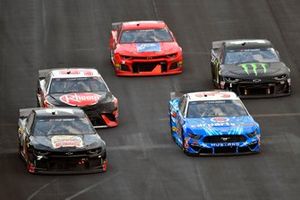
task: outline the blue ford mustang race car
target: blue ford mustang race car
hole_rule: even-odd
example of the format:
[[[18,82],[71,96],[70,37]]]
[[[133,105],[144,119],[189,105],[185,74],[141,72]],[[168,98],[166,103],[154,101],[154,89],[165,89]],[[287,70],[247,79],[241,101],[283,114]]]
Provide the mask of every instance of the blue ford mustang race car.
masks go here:
[[[237,97],[235,93],[226,91],[206,91],[204,92],[197,92],[184,94],[178,97],[175,93],[171,93],[171,99],[169,102],[169,109],[171,133],[173,138],[177,145],[181,147],[186,154],[191,155],[208,155],[237,154],[256,153],[260,152],[260,137],[261,131],[259,125],[250,115],[241,100]]]

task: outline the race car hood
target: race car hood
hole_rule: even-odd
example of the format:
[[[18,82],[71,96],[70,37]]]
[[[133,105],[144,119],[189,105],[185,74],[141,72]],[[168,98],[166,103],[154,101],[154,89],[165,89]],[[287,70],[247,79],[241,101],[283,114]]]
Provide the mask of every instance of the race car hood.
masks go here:
[[[252,117],[248,116],[245,116],[241,117],[219,117],[195,118],[190,118],[186,119],[185,127],[187,131],[191,131],[193,134],[200,135],[238,135],[252,132],[256,130],[258,126],[256,122],[254,121]]]
[[[93,149],[103,147],[105,147],[105,144],[98,134],[88,134],[84,135],[63,135],[41,136],[31,136],[31,143],[35,149],[43,150],[48,151],[79,151]]]
[[[139,43],[123,44],[119,44],[118,43],[117,48],[115,53],[118,53],[122,55],[131,56],[157,56],[161,55],[177,53],[180,49],[180,48],[176,42],[162,42],[160,43]]]
[[[221,70],[220,72],[223,77],[242,78],[257,78],[272,77],[279,76],[285,74],[288,76],[290,75],[289,69],[284,63],[280,62],[276,62],[274,63],[246,63],[231,65],[221,65]]]
[[[55,106],[69,106],[85,108],[86,107],[95,106],[102,107],[103,109],[107,109],[109,110],[114,109],[114,105],[113,100],[114,98],[111,92],[106,92],[92,93],[87,92],[83,93],[72,93],[60,94],[62,93],[51,94],[47,96],[47,100],[52,104]]]

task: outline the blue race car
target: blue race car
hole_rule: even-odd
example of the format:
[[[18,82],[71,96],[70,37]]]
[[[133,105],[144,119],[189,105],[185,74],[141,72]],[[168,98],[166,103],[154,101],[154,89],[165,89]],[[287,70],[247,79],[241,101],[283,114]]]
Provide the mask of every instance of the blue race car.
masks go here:
[[[189,155],[218,155],[239,154],[256,153],[260,152],[260,138],[261,130],[258,123],[254,121],[252,117],[248,112],[241,100],[237,97],[235,93],[226,91],[204,91],[184,94],[179,96],[171,94],[171,99],[169,102],[169,109],[171,133],[174,140],[178,146],[182,148],[185,153]]]

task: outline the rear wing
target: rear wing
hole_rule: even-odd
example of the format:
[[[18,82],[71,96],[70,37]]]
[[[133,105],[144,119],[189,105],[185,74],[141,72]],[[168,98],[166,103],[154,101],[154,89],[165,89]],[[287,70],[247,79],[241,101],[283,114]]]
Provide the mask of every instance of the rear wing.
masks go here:
[[[183,94],[184,96],[184,93],[176,91],[170,93],[170,98],[171,100],[176,98],[180,98]]]
[[[122,22],[115,22],[113,23],[112,24],[112,31],[115,31],[119,29],[122,24]]]
[[[35,109],[33,108],[25,108],[23,109],[19,109],[19,119],[23,119],[27,118],[32,111],[33,110]]]
[[[217,50],[221,48],[225,41],[223,40],[221,41],[213,41],[212,44],[212,50]]]
[[[39,80],[44,79],[45,79],[46,76],[50,73],[51,73],[52,69],[43,69],[38,71],[39,75]]]

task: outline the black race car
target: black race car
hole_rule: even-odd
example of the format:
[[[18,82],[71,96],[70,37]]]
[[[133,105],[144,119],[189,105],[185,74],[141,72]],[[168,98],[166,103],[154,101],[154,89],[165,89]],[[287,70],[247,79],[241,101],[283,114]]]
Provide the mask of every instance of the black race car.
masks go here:
[[[39,79],[37,85],[37,102],[38,106],[47,108],[58,107],[79,107],[83,109],[88,116],[95,128],[108,127],[114,127],[118,125],[118,99],[112,94],[101,75],[100,75],[96,69],[74,68],[66,68],[62,69],[49,69],[39,70]]]
[[[242,39],[240,40],[232,40],[216,41],[212,42],[211,59],[211,69],[214,86],[219,89],[225,89],[233,91],[238,95],[242,97],[270,97],[290,95],[291,91],[291,86],[290,69],[280,60],[278,51],[275,50],[271,42],[267,40],[257,39]]]
[[[28,172],[33,173],[54,173],[61,174],[84,173],[93,173],[106,171],[107,167],[106,149],[106,145],[93,127],[85,113],[81,109],[77,108],[28,108],[19,110],[19,125],[18,136],[19,152],[22,158],[25,160]]]

